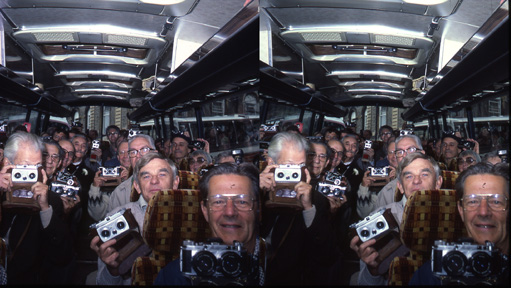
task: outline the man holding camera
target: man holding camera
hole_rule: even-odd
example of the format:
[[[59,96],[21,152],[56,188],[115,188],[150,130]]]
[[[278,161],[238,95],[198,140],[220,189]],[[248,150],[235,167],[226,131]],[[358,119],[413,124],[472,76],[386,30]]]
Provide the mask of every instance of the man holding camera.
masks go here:
[[[469,237],[473,239],[474,243],[484,246],[486,241],[490,241],[498,250],[502,254],[509,255],[509,164],[499,164],[493,165],[489,163],[482,162],[469,167],[457,177],[456,188],[456,194],[458,211],[466,228]],[[441,285],[441,279],[433,276],[432,263],[428,261],[413,274],[410,285]],[[503,282],[496,283],[502,285],[509,286],[509,275],[495,275]],[[509,267],[509,262],[504,264]],[[500,279],[500,276],[504,276],[504,279]],[[485,279],[481,279],[481,284]]]
[[[107,127],[106,131],[106,135],[109,141],[109,144],[108,149],[104,149],[101,156],[102,158],[102,163],[104,163],[109,160],[115,158],[117,145],[116,146],[116,142],[120,135],[120,128],[115,125],[111,125]]]
[[[186,160],[191,150],[189,147],[191,141],[190,137],[186,136],[184,132],[178,131],[172,131],[172,158],[175,163],[180,170],[186,170],[187,165]]]
[[[110,212],[115,208],[129,203],[134,179],[133,175],[119,184],[110,195],[109,197],[100,197],[97,188],[92,188],[92,193],[88,196],[94,201],[91,201],[92,206],[90,207],[91,211],[89,213],[95,220],[103,218],[105,214]],[[141,157],[151,152],[155,152],[156,151],[153,138],[151,136],[143,134],[138,134],[128,139],[128,149],[127,153],[131,163],[131,167],[135,167],[136,164]],[[100,179],[95,179],[94,187],[98,187],[102,184]]]
[[[398,182],[397,186],[402,196],[401,200],[389,204],[381,208],[385,209],[389,208],[398,225],[402,222],[404,207],[408,198],[416,191],[425,190],[440,189],[442,182],[442,178],[440,175],[440,169],[437,163],[430,157],[422,153],[418,153],[414,152],[407,155],[401,160],[396,173]],[[380,263],[377,262],[378,252],[373,246],[376,242],[375,238],[370,239],[363,243],[359,244],[360,238],[357,234],[350,242],[350,248],[356,252],[360,259],[360,269],[358,277],[358,285],[386,285],[387,281],[383,275],[374,275]]]
[[[202,212],[211,229],[213,237],[219,238],[227,245],[233,245],[235,241],[242,243],[249,255],[253,259],[252,263],[260,263],[260,259],[264,261],[264,242],[259,239],[259,228],[260,208],[258,182],[258,170],[252,163],[243,163],[238,165],[233,163],[223,163],[209,169],[199,181],[199,187],[202,198],[201,205]],[[159,272],[154,285],[192,285],[190,278],[185,277],[180,270],[180,259],[175,259]],[[254,269],[257,274],[250,285],[262,285],[264,281],[264,267]]]
[[[293,189],[296,201],[304,209],[281,208],[264,205],[262,235],[270,245],[271,254],[268,261],[266,283],[270,285],[308,285],[325,283],[326,279],[312,271],[319,271],[323,267],[325,272],[331,266],[337,254],[332,253],[335,249],[336,240],[329,216],[329,205],[328,200],[310,185],[311,176],[307,169],[303,169],[306,178],[296,183]],[[309,148],[308,140],[296,133],[282,132],[273,136],[268,149],[268,165],[259,176],[259,186],[263,191],[266,200],[270,198],[270,192],[275,194],[277,186],[273,170],[287,165],[300,166],[306,165],[307,155]]]
[[[162,190],[171,189],[177,189],[179,183],[179,179],[175,165],[171,160],[158,153],[147,153],[137,161],[134,170],[134,179],[133,186],[141,197],[135,202],[130,202],[124,205],[117,207],[110,211],[109,215],[113,215],[124,208],[130,209],[138,225],[138,229],[141,235],[143,234],[143,225],[145,212],[148,202],[155,193]],[[119,268],[122,263],[118,262],[119,253],[115,246],[117,239],[113,238],[101,244],[99,236],[95,236],[92,240],[90,246],[98,255],[98,272],[96,280],[97,284],[102,285],[131,285],[130,269],[123,275],[120,274]],[[127,267],[131,267],[132,263],[127,263]]]
[[[0,226],[0,235],[6,242],[8,248],[7,265],[8,284],[49,284],[62,283],[49,275],[49,266],[42,263],[50,263],[52,267],[64,267],[72,261],[74,255],[71,235],[66,224],[62,221],[62,202],[59,195],[50,192],[46,184],[47,178],[46,172],[42,169],[37,180],[30,188],[34,202],[40,206],[40,212],[30,213],[3,208]],[[17,132],[10,136],[5,147],[4,167],[0,173],[0,186],[3,193],[11,193],[13,188],[12,174],[8,171],[18,165],[42,165],[45,147],[40,138],[34,134],[23,132]],[[29,166],[34,168],[24,167],[30,169],[40,169],[35,166]]]

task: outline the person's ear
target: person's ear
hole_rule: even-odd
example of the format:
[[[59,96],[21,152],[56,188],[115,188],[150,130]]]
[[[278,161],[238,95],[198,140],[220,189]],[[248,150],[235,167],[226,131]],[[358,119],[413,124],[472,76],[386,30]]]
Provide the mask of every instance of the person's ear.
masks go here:
[[[397,187],[402,195],[403,193],[404,195],[404,188],[400,182],[399,180],[397,183]]]
[[[205,201],[201,201],[201,204],[200,202],[202,212],[207,223],[208,222],[209,224],[209,218],[208,209],[205,203],[203,202]]]
[[[436,186],[435,188],[436,190],[441,189],[441,187],[443,182],[443,178],[440,174],[436,182]]]
[[[172,189],[174,190],[178,189],[180,181],[179,175],[178,177],[176,174],[174,181],[173,180],[173,185]]]
[[[133,181],[133,186],[139,195],[142,192],[140,186],[137,182],[138,181]]]

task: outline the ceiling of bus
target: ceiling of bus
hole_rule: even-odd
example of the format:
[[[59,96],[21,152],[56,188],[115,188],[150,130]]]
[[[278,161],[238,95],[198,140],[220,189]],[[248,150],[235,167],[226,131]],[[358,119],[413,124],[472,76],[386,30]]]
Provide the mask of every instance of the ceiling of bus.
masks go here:
[[[67,0],[0,0],[0,10],[3,20],[5,58],[3,59],[3,69],[16,76],[9,79],[36,93],[31,101],[18,101],[22,106],[39,100],[70,106],[99,105],[136,108],[144,104],[171,81],[170,76],[191,55],[232,19],[246,4],[243,0],[182,0],[170,5],[155,5],[136,0],[89,0],[85,1]],[[15,96],[8,101],[17,102]]]
[[[409,108],[415,106],[441,77],[445,75],[445,67],[453,64],[453,59],[463,47],[465,56],[495,28],[488,24],[485,32],[480,34],[481,28],[504,1],[498,0],[481,1],[477,0],[448,0],[436,5],[423,5],[429,1],[385,0],[354,0],[261,0],[261,60],[299,82],[312,88],[317,95],[325,96],[338,106],[377,105]],[[307,99],[296,99],[295,103],[304,103]],[[409,3],[419,1],[422,5]],[[501,16],[497,21],[504,21]]]

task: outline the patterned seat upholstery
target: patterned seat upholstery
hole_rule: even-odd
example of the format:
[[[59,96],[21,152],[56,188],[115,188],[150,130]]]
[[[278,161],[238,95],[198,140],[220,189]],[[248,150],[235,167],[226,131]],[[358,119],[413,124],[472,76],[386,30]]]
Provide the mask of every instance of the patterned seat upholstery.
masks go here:
[[[199,174],[191,171],[182,170],[178,170],[178,173],[180,180],[178,188],[181,189],[199,189]]]
[[[426,261],[430,260],[432,247],[435,240],[442,240],[450,242],[456,241],[461,237],[466,236],[466,230],[457,209],[455,195],[455,190],[445,189],[438,190],[426,190],[416,191],[408,200],[405,206],[403,216],[403,220],[400,226],[400,233],[402,241],[410,250],[409,256],[405,257],[396,257],[391,263],[389,270],[389,285],[408,285],[415,271]]]
[[[441,170],[441,175],[443,179],[443,183],[442,184],[441,189],[455,189],[455,185],[458,175],[459,177],[460,172],[456,171],[445,170]]]
[[[209,226],[202,214],[200,207],[200,200],[199,191],[194,189],[179,189],[175,190],[166,190],[160,191],[150,199],[144,220],[144,228],[143,237],[153,251],[150,257],[138,257],[133,264],[132,273],[132,285],[152,285],[159,271],[171,261],[179,257],[180,250],[183,240],[205,241],[210,234]]]

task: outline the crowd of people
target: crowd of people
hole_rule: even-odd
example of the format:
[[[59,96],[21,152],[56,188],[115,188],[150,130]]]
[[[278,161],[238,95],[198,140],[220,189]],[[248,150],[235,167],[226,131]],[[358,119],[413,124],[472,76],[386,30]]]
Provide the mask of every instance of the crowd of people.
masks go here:
[[[179,188],[179,169],[200,174],[201,211],[209,224],[212,235],[228,245],[241,242],[258,263],[263,263],[254,277],[257,285],[384,285],[388,282],[386,269],[381,269],[374,238],[362,243],[360,236],[351,234],[352,225],[382,209],[388,209],[398,224],[402,222],[405,204],[415,191],[440,189],[444,180],[441,175],[442,170],[456,171],[460,173],[456,187],[458,209],[470,238],[481,245],[490,240],[504,254],[509,254],[509,164],[501,149],[481,155],[478,140],[462,139],[458,133],[444,132],[441,139],[421,139],[409,130],[396,130],[387,125],[380,127],[376,136],[369,129],[357,133],[349,128],[326,128],[310,137],[303,136],[298,126],[292,125],[280,131],[261,125],[259,139],[268,145],[256,156],[245,162],[238,151],[225,151],[212,158],[208,141],[201,139],[193,140],[187,132],[172,131],[171,138],[154,140],[151,136],[127,131],[112,124],[104,131],[108,141],[102,141],[95,130],[84,132],[77,126],[69,131],[53,128],[40,135],[20,130],[4,136],[0,149],[0,192],[2,196],[0,236],[5,242],[7,263],[0,265],[0,274],[5,276],[6,284],[71,284],[79,247],[78,238],[88,234],[91,225],[126,209],[132,213],[142,235],[144,216],[149,200],[157,191]],[[94,282],[82,284],[116,285],[131,285],[130,264],[120,260],[115,238],[104,242],[98,234],[90,240],[90,249],[98,255],[98,269]],[[154,284],[167,285],[189,285],[194,283],[180,272],[180,264],[177,258],[160,271]],[[12,204],[16,189],[24,189],[33,201],[29,209]],[[30,169],[39,175],[20,188],[13,169]],[[413,279],[413,284],[437,284],[430,281],[431,268],[420,268]],[[359,261],[357,272],[353,273],[348,260]],[[71,195],[54,188],[64,186]],[[284,191],[292,197],[277,196]]]

